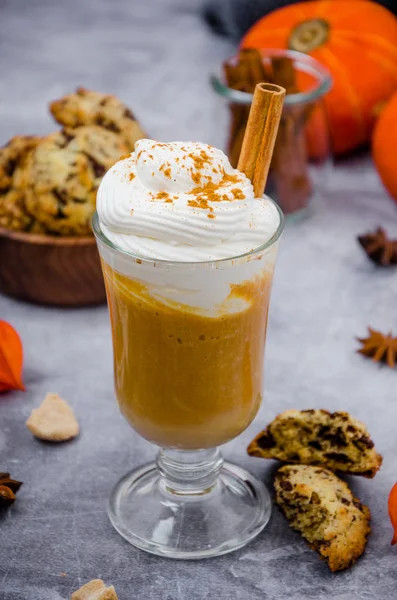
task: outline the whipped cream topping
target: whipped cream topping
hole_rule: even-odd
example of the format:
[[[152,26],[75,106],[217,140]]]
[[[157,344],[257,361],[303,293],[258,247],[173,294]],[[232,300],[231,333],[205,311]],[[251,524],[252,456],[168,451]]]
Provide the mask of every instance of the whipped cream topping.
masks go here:
[[[117,162],[103,177],[98,193],[97,207],[101,228],[106,237],[119,248],[145,258],[183,262],[196,262],[216,260],[238,256],[259,247],[271,238],[277,229],[280,220],[276,207],[265,198],[255,200],[252,184],[244,174],[233,168],[222,151],[202,143],[186,142],[160,143],[146,139],[136,141],[135,152]]]

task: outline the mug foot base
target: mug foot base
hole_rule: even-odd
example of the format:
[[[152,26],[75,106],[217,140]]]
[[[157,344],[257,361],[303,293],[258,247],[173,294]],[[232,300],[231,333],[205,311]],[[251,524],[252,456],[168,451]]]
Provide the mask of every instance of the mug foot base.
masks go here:
[[[261,532],[268,522],[271,514],[271,499],[265,486],[248,472],[230,463],[224,463],[215,484],[210,491],[200,494],[189,495],[172,492],[165,487],[163,479],[155,464],[147,465],[126,475],[118,482],[111,495],[109,507],[109,516],[113,525],[120,535],[133,545],[150,553],[176,559],[198,559],[222,555],[241,548]]]

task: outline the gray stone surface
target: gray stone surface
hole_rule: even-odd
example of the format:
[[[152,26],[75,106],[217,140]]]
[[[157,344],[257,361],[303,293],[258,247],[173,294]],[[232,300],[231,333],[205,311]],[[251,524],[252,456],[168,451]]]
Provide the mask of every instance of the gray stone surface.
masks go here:
[[[0,520],[0,600],[66,600],[74,589],[96,576],[114,584],[121,600],[205,600],[350,599],[396,598],[397,554],[390,546],[391,530],[387,514],[387,494],[397,478],[397,422],[396,372],[373,365],[355,353],[355,336],[365,334],[367,325],[397,334],[397,270],[377,270],[368,262],[355,241],[356,234],[383,223],[397,236],[397,208],[385,194],[367,158],[339,165],[330,180],[326,197],[317,203],[313,217],[306,221],[288,226],[281,247],[271,306],[266,364],[267,369],[265,403],[253,424],[244,434],[224,448],[224,455],[269,482],[272,465],[246,456],[245,447],[253,435],[279,411],[293,407],[321,407],[348,410],[366,422],[385,460],[382,470],[373,481],[350,479],[356,494],[371,507],[374,525],[366,555],[352,570],[333,576],[275,510],[269,527],[254,542],[235,554],[200,562],[173,562],[144,554],[125,543],[111,527],[106,514],[107,497],[114,482],[129,469],[153,458],[155,450],[131,431],[118,412],[113,394],[110,332],[106,308],[64,310],[35,307],[0,296],[0,318],[12,322],[24,339],[26,393],[7,394],[0,397],[0,470],[9,470],[24,482],[16,504]],[[2,91],[0,97],[0,141],[20,132],[49,132],[53,127],[46,111],[46,102],[79,84],[120,94],[132,106],[152,136],[162,139],[200,139],[222,145],[225,118],[222,107],[207,86],[208,71],[232,51],[227,41],[212,37],[198,17],[199,0],[113,1],[2,0],[1,12]],[[50,446],[33,439],[23,423],[48,391],[58,392],[71,402],[81,423],[81,437],[68,445]]]

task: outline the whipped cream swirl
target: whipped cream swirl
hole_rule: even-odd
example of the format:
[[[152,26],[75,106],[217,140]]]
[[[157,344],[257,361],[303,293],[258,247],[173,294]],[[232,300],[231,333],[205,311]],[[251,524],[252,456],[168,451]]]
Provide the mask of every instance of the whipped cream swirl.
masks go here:
[[[136,141],[135,152],[117,162],[103,177],[98,193],[97,207],[101,228],[106,237],[119,248],[145,258],[185,262],[208,261],[234,257],[257,248],[270,239],[277,229],[280,220],[276,207],[265,199],[255,199],[252,184],[244,174],[233,168],[222,151],[202,143],[186,142],[160,143],[146,139]]]

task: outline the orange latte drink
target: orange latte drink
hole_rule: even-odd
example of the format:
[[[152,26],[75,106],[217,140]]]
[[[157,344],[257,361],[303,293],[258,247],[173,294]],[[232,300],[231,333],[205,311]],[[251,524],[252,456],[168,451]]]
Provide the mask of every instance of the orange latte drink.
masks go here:
[[[124,416],[141,436],[163,447],[190,450],[213,448],[235,437],[245,429],[256,415],[262,399],[264,350],[270,291],[281,218],[277,207],[267,198],[255,199],[250,181],[243,174],[232,168],[222,151],[199,143],[156,143],[150,140],[140,140],[136,145],[135,152],[119,161],[104,177],[98,196],[97,236],[106,285],[113,337],[115,385],[118,402]]]

